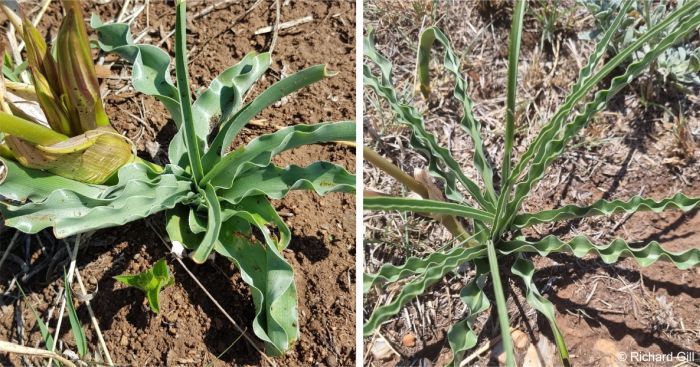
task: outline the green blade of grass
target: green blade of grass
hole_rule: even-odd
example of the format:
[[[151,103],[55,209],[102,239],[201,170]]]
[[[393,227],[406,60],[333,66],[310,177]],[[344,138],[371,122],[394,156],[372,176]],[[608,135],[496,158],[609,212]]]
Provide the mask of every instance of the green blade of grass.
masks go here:
[[[74,307],[71,287],[64,269],[64,287],[66,307],[73,335],[79,355],[83,357],[87,354],[88,350],[86,337],[83,331],[81,324]]]
[[[29,306],[32,313],[35,319],[41,335],[44,342],[47,350],[53,350],[54,341],[53,337],[50,333],[47,326],[36,310],[29,301],[22,287],[17,283],[18,288],[24,300]]]

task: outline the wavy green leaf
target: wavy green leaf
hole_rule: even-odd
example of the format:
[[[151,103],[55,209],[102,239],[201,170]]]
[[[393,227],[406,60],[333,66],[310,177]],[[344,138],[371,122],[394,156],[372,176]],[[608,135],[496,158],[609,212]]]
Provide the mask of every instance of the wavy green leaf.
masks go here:
[[[451,200],[460,202],[465,201],[456,186],[457,178],[484,210],[490,211],[494,210],[494,205],[484,198],[478,185],[466,176],[448,150],[439,145],[435,136],[427,131],[425,127],[423,117],[415,108],[399,98],[392,84],[391,65],[389,61],[375,49],[374,32],[370,29],[367,36],[364,40],[364,56],[380,68],[380,76],[375,76],[368,65],[363,65],[363,75],[364,85],[370,88],[387,102],[398,118],[399,122],[409,126],[412,131],[410,142],[411,146],[427,159],[429,171],[435,176],[444,180],[446,195]]]
[[[590,253],[594,253],[606,263],[610,264],[618,261],[620,257],[631,256],[642,266],[648,266],[659,260],[666,260],[671,262],[678,268],[682,270],[696,266],[700,261],[700,249],[692,248],[682,252],[675,252],[667,251],[655,240],[642,247],[632,247],[625,241],[617,238],[606,245],[596,245],[584,236],[577,236],[568,241],[563,241],[553,235],[549,235],[535,242],[520,240],[515,240],[501,243],[498,248],[499,252],[505,255],[522,252],[535,252],[543,256],[558,252],[570,252],[575,256],[581,258]]]
[[[473,115],[473,103],[467,92],[467,83],[460,71],[460,59],[454,52],[446,35],[439,29],[435,27],[429,27],[420,34],[416,70],[419,87],[426,99],[430,92],[430,70],[429,66],[432,47],[435,41],[442,45],[445,53],[443,62],[445,69],[453,75],[455,79],[454,97],[461,103],[463,116],[460,121],[462,128],[470,137],[474,145],[474,151],[473,164],[481,176],[489,199],[493,204],[497,201],[493,183],[493,171],[485,155],[480,131],[481,127],[480,123]]]
[[[460,292],[460,298],[462,302],[466,307],[466,317],[453,325],[448,332],[447,336],[449,344],[453,354],[452,359],[447,366],[460,366],[462,360],[466,351],[474,347],[478,341],[478,337],[473,329],[473,324],[480,315],[490,307],[490,303],[486,295],[483,290],[487,279],[488,266],[482,259],[475,260],[476,272],[474,276]]]
[[[565,341],[556,323],[556,317],[554,308],[551,302],[540,294],[533,280],[534,270],[534,264],[529,260],[519,256],[511,268],[513,274],[518,275],[524,282],[526,292],[525,296],[528,303],[546,318],[552,331],[560,358],[565,365],[569,365],[569,356]]]
[[[244,173],[235,180],[235,184],[229,189],[219,191],[218,194],[222,199],[234,204],[238,203],[244,197],[263,195],[273,199],[282,199],[290,190],[309,190],[321,195],[331,192],[344,192],[355,193],[355,177],[342,167],[329,162],[319,161],[305,167],[291,165],[285,168],[280,168],[272,164],[258,169],[254,168]]]
[[[456,256],[447,258],[442,262],[433,264],[415,279],[403,286],[397,296],[390,302],[375,309],[363,327],[363,336],[370,336],[382,323],[400,312],[401,308],[406,304],[418,296],[424,293],[432,285],[444,277],[446,274],[455,269],[465,262],[481,257],[485,256],[486,252],[486,247],[482,245],[478,245]]]
[[[194,120],[210,122],[213,117],[222,116],[222,121],[226,121],[229,116],[239,111],[246,93],[252,86],[268,70],[271,61],[269,52],[261,53],[249,52],[240,62],[225,70],[211,82],[209,87],[201,94],[197,98],[193,105]],[[200,123],[196,125],[198,136],[207,136],[209,132],[209,124]]]
[[[304,145],[337,141],[353,141],[355,137],[355,123],[350,121],[331,123],[323,123],[312,125],[296,125],[284,128],[270,134],[259,136],[246,145],[229,153],[207,173],[200,184],[211,182],[214,187],[226,189],[231,188],[238,176],[246,171],[255,167],[263,167],[270,164],[272,157],[284,151]]]
[[[610,27],[605,33],[601,40],[597,42],[594,50],[589,57],[586,65],[580,70],[578,78],[576,82],[566,97],[564,102],[558,109],[554,115],[541,130],[533,142],[529,144],[512,173],[510,179],[514,179],[520,175],[525,166],[531,159],[536,152],[540,152],[542,145],[551,140],[561,131],[561,126],[564,121],[568,117],[575,106],[576,102],[585,96],[583,85],[596,75],[594,71],[596,67],[605,53],[612,38],[618,31],[633,1],[631,0],[626,0],[620,8],[618,15],[614,20]]]
[[[296,296],[292,267],[288,264],[280,252],[289,242],[289,230],[270,204],[263,196],[246,198],[240,205],[227,209],[234,214],[224,224],[215,249],[218,253],[231,259],[240,268],[242,279],[251,287],[256,313],[253,323],[253,329],[256,335],[266,343],[266,353],[277,356],[283,354],[299,336]],[[255,226],[264,234],[265,242],[261,243],[252,238],[251,225]],[[272,224],[279,230],[281,235],[279,239],[273,236],[267,226]]]
[[[378,283],[392,283],[410,276],[423,274],[430,268],[440,263],[443,263],[452,257],[459,257],[464,256],[464,252],[475,251],[480,251],[474,247],[466,247],[458,246],[445,251],[439,250],[434,252],[424,258],[416,257],[410,257],[401,265],[396,265],[388,263],[383,265],[377,273],[364,273],[363,278],[363,293],[368,293],[372,286]],[[478,238],[481,233],[477,233],[462,241],[462,245],[467,244],[475,238]]]
[[[363,198],[363,203],[364,209],[377,210],[392,210],[404,212],[411,212],[435,214],[445,214],[469,218],[488,223],[493,222],[493,214],[476,209],[465,205],[425,199],[415,199],[399,197],[381,196],[373,196]]]
[[[0,203],[0,211],[5,219],[5,225],[21,230],[26,233],[35,233],[51,226],[57,238],[61,238],[88,231],[121,225],[173,207],[177,204],[192,199],[190,179],[183,179],[168,171],[171,167],[166,168],[166,173],[156,174],[143,164],[130,164],[120,170],[118,184],[103,191],[97,196],[89,196],[67,189],[59,189],[51,192],[45,200],[19,205]]]
[[[655,213],[659,213],[670,208],[675,208],[685,211],[689,211],[700,206],[700,198],[691,198],[681,193],[677,193],[672,197],[657,201],[636,196],[626,201],[620,199],[611,201],[599,200],[589,206],[582,207],[574,205],[567,205],[560,208],[533,213],[520,214],[514,218],[513,226],[522,228],[538,224],[599,215],[611,215],[617,213],[633,213],[641,211],[651,211]]]
[[[584,106],[582,112],[576,115],[571,122],[567,123],[561,136],[546,143],[541,159],[535,161],[528,172],[524,181],[516,185],[514,196],[507,212],[514,216],[524,200],[536,183],[544,177],[545,170],[564,150],[567,142],[579,131],[585,126],[593,114],[605,107],[607,101],[647,68],[650,63],[663,51],[684,37],[696,27],[700,25],[700,11],[675,30],[667,35],[641,59],[629,65],[623,74],[612,79],[610,86],[606,89],[596,92],[594,98]],[[677,10],[673,14],[682,11],[686,12],[693,11],[693,6],[688,10],[687,5]],[[589,83],[598,80],[597,75]],[[614,62],[610,61],[604,68]],[[626,50],[636,45],[636,43],[626,49]],[[658,25],[652,29],[657,30]]]
[[[377,273],[365,273],[363,276],[363,293],[368,293],[373,285],[380,283],[393,283],[397,281],[411,276],[423,274],[429,269],[454,257],[460,258],[465,252],[474,251],[478,251],[473,248],[456,247],[446,252],[438,251],[432,253],[425,258],[415,257],[410,257],[401,265],[396,265],[388,263],[383,265]]]
[[[204,157],[204,165],[208,168],[212,167],[220,161],[238,133],[249,121],[263,110],[284,97],[300,89],[332,75],[327,72],[325,65],[316,65],[303,70],[282,79],[265,90],[251,102],[234,115],[229,117],[225,116],[221,125],[220,130],[214,139],[210,149]]]

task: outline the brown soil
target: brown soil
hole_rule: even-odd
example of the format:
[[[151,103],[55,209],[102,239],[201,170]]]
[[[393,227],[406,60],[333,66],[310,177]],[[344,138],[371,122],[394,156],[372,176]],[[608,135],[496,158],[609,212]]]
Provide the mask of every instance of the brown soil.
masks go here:
[[[269,365],[250,346],[179,265],[175,263],[156,234],[144,220],[116,229],[99,231],[92,236],[78,258],[78,267],[93,297],[92,304],[113,359],[116,363],[136,366],[155,365],[233,366],[246,365]],[[276,360],[279,366],[304,366],[315,364],[334,366],[353,366],[355,358],[355,283],[354,264],[355,242],[355,196],[346,194],[331,194],[324,197],[296,191],[275,204],[295,236],[284,255],[294,268],[299,298],[300,339],[284,357]],[[354,77],[355,14],[354,1],[293,1],[281,7],[281,23],[312,14],[314,21],[280,32],[274,51],[271,70],[252,92],[252,97],[282,76],[315,64],[327,63],[338,75],[299,92],[257,117],[264,125],[278,126],[325,121],[354,119],[355,94]],[[190,51],[190,72],[195,89],[205,87],[215,76],[251,51],[265,51],[270,47],[271,34],[255,36],[254,31],[275,22],[274,1],[263,1],[248,14],[243,14],[256,2],[244,1],[214,11],[198,19],[190,19],[188,27],[188,47]],[[142,156],[162,163],[166,158],[167,143],[175,130],[164,108],[152,98],[134,93],[120,77],[129,77],[130,69],[113,56],[105,56],[105,65],[115,62],[111,69],[113,78],[102,80],[108,114],[114,126],[136,142]],[[199,267],[187,259],[186,265],[233,318],[254,338],[251,327],[254,310],[249,291],[229,261],[218,258]],[[149,312],[141,292],[116,283],[112,276],[143,270],[165,256],[177,282],[162,292],[160,315]],[[11,297],[4,297],[0,320],[0,338],[17,342],[17,322],[23,320],[23,342],[34,347],[41,339],[27,303],[16,301],[16,289]],[[354,149],[329,144],[306,147],[287,152],[276,159],[277,164],[305,165],[317,160],[328,160],[344,166],[352,173],[355,169]],[[151,1],[148,11],[138,16],[132,27],[132,34],[137,35],[150,26],[143,42],[155,44],[171,30],[174,24],[174,5]],[[38,275],[22,285],[33,305],[44,316],[62,287],[55,274],[47,274],[48,282]],[[85,4],[85,14],[97,13],[104,19],[115,19],[121,8],[121,2],[113,1],[103,5]],[[59,7],[53,3],[39,27],[55,34],[59,23]],[[98,346],[85,307],[81,305],[78,311],[92,349]],[[0,282],[4,289],[21,268],[10,261],[0,274]],[[239,144],[276,128],[255,126],[243,131]],[[42,259],[37,241],[27,240],[32,265]],[[207,1],[189,1],[188,14],[196,14],[212,3]],[[74,344],[65,318],[61,340],[70,347]],[[14,231],[0,227],[0,244],[6,245]],[[18,356],[0,356],[0,364],[21,365]],[[163,232],[161,216],[148,219],[156,230]],[[173,38],[163,45],[172,54]],[[23,249],[18,246],[15,252],[21,257]]]
[[[593,256],[581,259],[561,254],[545,258],[534,256],[536,286],[552,302],[574,366],[675,366],[683,360],[643,362],[639,354],[684,356],[696,351],[695,358],[700,358],[700,323],[696,320],[700,305],[700,270],[678,270],[671,263],[659,262],[642,269],[630,258],[608,266]],[[599,114],[571,144],[570,150],[554,163],[523,208],[527,211],[550,209],[571,203],[589,204],[598,199],[625,199],[639,194],[659,200],[680,191],[690,196],[700,196],[700,147],[697,134],[700,124],[700,100],[696,89],[685,96],[658,90],[654,102],[671,108],[675,117],[682,113],[694,138],[682,141],[674,131],[677,119],[664,114],[661,108],[642,106],[638,92],[645,83],[644,79],[609,103],[608,112]],[[449,3],[431,12],[427,0],[412,7],[386,0],[371,0],[365,4],[365,24],[375,27],[378,47],[392,62],[398,92],[412,88],[416,41],[421,24],[428,27],[434,19],[449,38],[467,76],[476,118],[481,121],[485,144],[492,162],[501,163],[507,49],[511,10],[509,2],[489,2],[500,5],[481,10],[478,2]],[[548,44],[539,50],[541,28],[528,12],[523,39],[518,97],[519,125],[514,155],[517,159],[561,101],[578,74],[577,60],[584,63],[592,45],[576,39],[576,32],[591,29],[582,10],[569,15],[574,28],[557,31],[560,42],[558,51]],[[407,305],[399,314],[381,327],[380,333],[397,353],[383,361],[369,356],[364,363],[369,366],[444,366],[451,357],[446,331],[464,316],[464,308],[457,295],[473,272],[452,273]],[[619,237],[639,246],[651,240],[659,241],[667,250],[680,251],[700,247],[700,215],[697,210],[687,213],[671,210],[660,214],[642,213],[571,221],[552,226],[539,226],[526,234],[534,239],[553,232],[565,238],[580,233],[604,242]],[[451,236],[445,230],[421,217],[383,213],[365,219],[365,263],[375,272],[382,262],[403,263],[408,256],[425,256],[448,243]],[[458,125],[461,107],[452,96],[454,84],[437,61],[432,64],[433,95],[427,103],[417,96],[414,101],[426,117],[426,127],[450,150],[470,178],[476,176],[471,160],[472,145]],[[426,161],[409,149],[407,129],[394,122],[387,106],[377,109],[374,93],[366,92],[365,142],[410,173]],[[536,338],[549,338],[548,323],[523,300],[519,279],[510,279],[510,323]],[[365,185],[374,190],[403,194],[399,185],[365,163]],[[475,323],[479,348],[500,334],[494,313],[484,312]],[[365,316],[397,292],[402,284],[393,284],[365,296]],[[469,363],[476,366],[498,366],[493,345]],[[509,274],[510,263],[501,265],[501,276]],[[365,338],[365,348],[371,348],[374,338]],[[490,284],[486,292],[493,305],[493,297]],[[436,51],[436,58],[441,61],[442,51]],[[416,343],[404,343],[407,336]],[[419,6],[429,7],[422,14]]]

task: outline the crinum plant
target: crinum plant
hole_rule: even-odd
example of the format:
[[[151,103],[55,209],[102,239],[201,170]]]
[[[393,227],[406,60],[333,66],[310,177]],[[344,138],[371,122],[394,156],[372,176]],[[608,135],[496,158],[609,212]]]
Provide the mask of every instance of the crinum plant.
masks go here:
[[[239,131],[262,110],[289,94],[331,75],[323,65],[312,66],[277,82],[245,104],[245,96],[254,83],[261,78],[270,65],[270,53],[249,53],[237,64],[224,71],[192,102],[187,68],[185,0],[177,0],[176,5],[175,85],[170,77],[168,52],[151,45],[133,43],[128,24],[104,24],[94,15],[91,22],[98,35],[98,44],[103,51],[116,53],[133,64],[132,83],[137,91],[155,97],[165,105],[177,127],[177,132],[169,144],[168,155],[170,163],[161,168],[139,162],[123,165],[111,185],[99,185],[83,183],[45,171],[25,167],[10,159],[3,160],[7,175],[0,184],[0,196],[5,198],[0,207],[6,225],[32,234],[52,226],[54,235],[61,238],[88,231],[117,226],[164,211],[166,230],[171,240],[192,251],[191,258],[197,263],[203,263],[214,252],[229,258],[240,270],[242,278],[250,287],[255,308],[253,331],[266,344],[266,354],[277,355],[283,354],[298,337],[297,298],[293,270],[281,254],[290,242],[291,233],[269,200],[282,198],[291,190],[309,190],[321,194],[332,192],[354,192],[355,178],[343,168],[328,162],[319,161],[305,167],[294,166],[280,167],[271,163],[273,156],[301,145],[355,140],[355,123],[349,121],[290,126],[256,138],[244,145],[228,150]],[[211,123],[214,117],[219,117],[218,129],[212,128]]]
[[[391,108],[397,121],[408,126],[411,132],[410,145],[427,160],[429,173],[444,186],[444,199],[432,193],[438,186],[407,175],[366,147],[364,158],[424,198],[422,199],[396,197],[375,193],[364,198],[364,209],[423,213],[440,220],[454,234],[457,245],[436,251],[425,257],[410,257],[402,265],[384,264],[377,273],[364,275],[364,291],[369,292],[373,286],[402,281],[400,290],[382,305],[374,308],[364,324],[364,335],[369,336],[411,300],[426,292],[427,288],[464,264],[472,264],[477,274],[461,289],[460,296],[467,310],[466,317],[452,326],[447,335],[453,354],[452,365],[459,365],[466,351],[475,346],[478,338],[472,326],[479,315],[491,307],[484,289],[489,278],[493,288],[499,324],[508,366],[514,366],[515,362],[506,302],[499,264],[512,263],[510,273],[521,280],[527,302],[548,320],[560,357],[565,364],[569,362],[567,347],[556,323],[554,307],[539,291],[533,282],[534,266],[529,254],[547,255],[565,251],[579,258],[593,253],[609,264],[623,257],[631,257],[644,267],[658,260],[668,260],[682,270],[700,263],[700,249],[691,249],[681,253],[668,252],[654,240],[642,247],[632,246],[620,238],[603,245],[580,234],[566,241],[551,234],[535,239],[525,237],[522,230],[533,225],[593,216],[642,211],[659,212],[671,207],[686,211],[700,206],[700,198],[690,198],[681,193],[659,201],[636,196],[627,200],[599,200],[588,206],[567,205],[554,209],[535,212],[524,212],[522,204],[545,174],[545,170],[563,153],[567,145],[587,124],[595,113],[603,109],[609,99],[619,92],[666,50],[700,25],[700,1],[687,2],[670,13],[629,45],[605,62],[603,58],[613,35],[620,26],[633,1],[627,0],[621,6],[618,15],[597,44],[564,102],[548,120],[515,164],[511,164],[514,136],[518,57],[520,48],[525,1],[515,1],[510,36],[507,75],[503,158],[499,178],[489,162],[482,140],[480,124],[472,112],[473,104],[467,94],[467,83],[460,71],[459,59],[452,49],[448,39],[437,27],[428,27],[419,35],[415,86],[427,97],[430,92],[429,65],[433,44],[440,44],[444,51],[444,68],[455,80],[454,96],[462,107],[460,124],[473,143],[473,163],[481,184],[466,175],[448,149],[440,146],[435,136],[426,129],[423,115],[405,98],[399,97],[393,85],[390,61],[375,48],[374,30],[369,30],[364,45],[366,63],[363,70],[364,84]],[[457,216],[471,221],[469,234],[454,225],[448,226]],[[647,50],[644,56],[622,69],[618,68],[628,57],[642,49]],[[607,80],[608,84],[596,90],[597,86]]]

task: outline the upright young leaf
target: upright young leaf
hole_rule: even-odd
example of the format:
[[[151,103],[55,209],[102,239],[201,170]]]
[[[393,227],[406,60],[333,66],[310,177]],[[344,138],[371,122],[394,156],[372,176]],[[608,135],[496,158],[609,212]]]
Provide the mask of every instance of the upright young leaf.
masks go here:
[[[474,165],[482,178],[489,199],[494,205],[497,200],[493,184],[493,172],[484,151],[481,135],[481,126],[479,122],[473,115],[472,108],[473,104],[467,93],[467,83],[460,71],[460,64],[458,56],[454,53],[448,38],[441,30],[435,27],[430,27],[422,32],[420,36],[416,70],[419,88],[426,99],[430,91],[430,80],[429,65],[432,46],[436,41],[442,45],[445,51],[444,62],[445,67],[455,78],[454,96],[461,103],[463,115],[460,122],[463,129],[470,137],[474,145],[474,155],[473,159]]]
[[[180,112],[182,124],[181,129],[183,133],[190,165],[196,183],[199,183],[203,176],[203,167],[201,157],[203,146],[196,133],[195,123],[208,125],[209,121],[194,121],[192,109],[186,46],[186,0],[176,0],[176,23],[175,28],[176,44],[175,48],[176,58],[175,62],[176,66],[177,87],[179,92]]]

